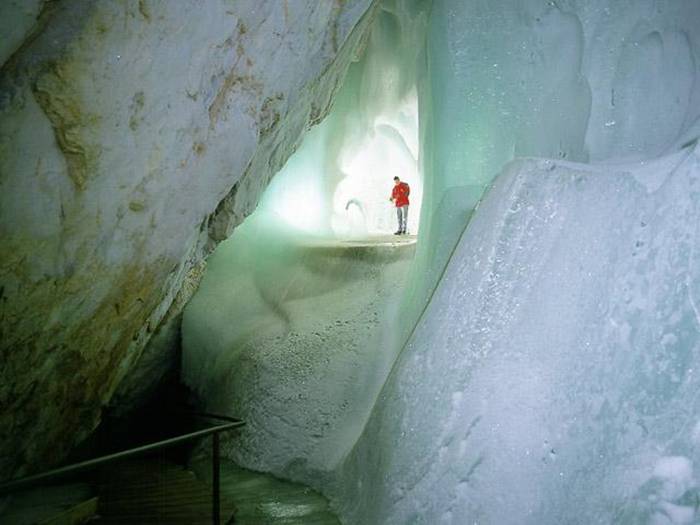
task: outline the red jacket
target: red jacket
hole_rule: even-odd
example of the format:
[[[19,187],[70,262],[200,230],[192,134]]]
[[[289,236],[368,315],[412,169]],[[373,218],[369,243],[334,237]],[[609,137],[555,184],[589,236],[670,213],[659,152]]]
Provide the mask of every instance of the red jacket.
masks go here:
[[[394,201],[396,207],[400,207],[409,205],[409,200],[410,188],[408,184],[404,182],[401,182],[397,185],[395,185],[392,191],[392,197]]]

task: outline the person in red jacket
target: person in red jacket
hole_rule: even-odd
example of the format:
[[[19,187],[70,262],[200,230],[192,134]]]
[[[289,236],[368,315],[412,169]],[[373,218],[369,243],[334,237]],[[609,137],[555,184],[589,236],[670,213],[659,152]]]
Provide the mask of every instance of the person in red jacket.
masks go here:
[[[389,200],[395,204],[397,212],[398,224],[398,230],[393,234],[398,235],[406,234],[406,230],[409,202],[410,186],[404,182],[403,183],[397,175],[394,179],[394,187],[392,191],[392,194]]]

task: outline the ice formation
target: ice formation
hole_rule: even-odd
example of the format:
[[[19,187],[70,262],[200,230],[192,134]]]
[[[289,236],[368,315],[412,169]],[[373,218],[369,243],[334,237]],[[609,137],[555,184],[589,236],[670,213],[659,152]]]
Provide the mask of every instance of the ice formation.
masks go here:
[[[700,216],[700,158],[697,150],[686,151],[645,166],[596,167],[551,160],[521,160],[513,162],[497,180],[476,213],[414,335],[397,362],[359,444],[345,466],[336,494],[342,494],[343,512],[349,523],[464,523],[465,517],[478,523],[651,523],[665,515],[672,523],[696,523],[698,518],[698,449],[692,433],[700,417],[700,311],[700,256],[696,249]]]
[[[699,523],[700,361],[700,229],[700,158],[696,144],[700,131],[700,3],[694,1],[604,0],[517,1],[511,0],[386,1],[377,33],[396,38],[374,41],[380,54],[403,38],[421,40],[420,26],[427,19],[425,57],[413,52],[416,91],[420,118],[419,154],[424,182],[420,237],[394,333],[399,334],[389,358],[407,341],[393,365],[386,363],[378,373],[391,370],[370,414],[354,414],[350,434],[330,436],[322,445],[331,455],[320,454],[313,439],[274,450],[270,441],[235,443],[230,453],[256,467],[291,476],[318,487],[329,496],[346,524],[455,523],[505,524],[614,523]],[[336,408],[339,397],[305,404],[287,399],[257,412],[251,399],[249,417],[264,413],[267,422],[290,415]],[[309,223],[340,232],[332,214],[354,199],[348,194]],[[263,393],[260,374],[236,384],[235,391]],[[194,383],[206,385],[206,354],[202,352]],[[329,390],[341,371],[333,369],[331,375],[313,380]],[[363,393],[355,407],[370,407],[374,394]],[[256,360],[282,368],[286,359],[275,353],[272,361]],[[305,371],[321,370],[310,351]],[[353,108],[359,99],[340,98],[338,107]],[[223,385],[204,386],[225,391],[236,371],[232,369]],[[323,153],[335,162],[341,157],[325,145]],[[224,405],[231,395],[212,396]],[[306,388],[288,388],[303,397]],[[383,305],[395,308],[395,297]]]
[[[236,440],[226,446],[229,454],[245,466],[287,477],[304,477],[315,471],[324,472],[341,461],[358,438],[368,414],[392,364],[397,341],[392,329],[403,285],[415,251],[415,243],[342,242],[299,237],[297,232],[281,228],[279,218],[256,213],[219,247],[211,259],[204,282],[184,313],[183,334],[185,380],[194,388],[209,412],[234,414],[248,422]]]

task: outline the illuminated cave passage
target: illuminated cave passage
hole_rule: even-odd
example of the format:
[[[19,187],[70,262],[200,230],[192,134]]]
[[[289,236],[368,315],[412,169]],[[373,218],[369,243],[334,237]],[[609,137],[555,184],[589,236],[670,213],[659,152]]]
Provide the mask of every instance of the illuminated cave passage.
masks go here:
[[[208,260],[206,277],[183,314],[183,379],[201,399],[207,412],[234,414],[248,422],[229,448],[235,459],[247,467],[293,478],[311,470],[323,471],[340,462],[358,438],[377,395],[400,348],[399,311],[414,254],[423,186],[418,167],[418,109],[416,71],[422,40],[410,41],[400,30],[400,13],[385,10],[377,16],[361,60],[352,65],[328,117],[307,133],[302,144],[268,186],[256,210]],[[408,235],[393,235],[397,227],[396,207],[389,200],[396,176],[410,185]]]
[[[142,2],[124,8],[98,0],[80,17],[81,2],[65,1],[6,8],[16,23],[0,51],[0,216],[2,228],[2,366],[0,428],[3,477],[20,476],[65,457],[113,412],[172,404],[168,391],[152,392],[164,374],[188,390],[198,410],[234,415],[247,421],[244,429],[223,439],[229,477],[241,491],[262,482],[243,467],[266,474],[267,495],[294,486],[303,499],[293,504],[259,503],[280,519],[298,519],[306,505],[332,520],[317,490],[344,524],[691,524],[700,521],[700,251],[700,3],[693,0],[438,0],[270,1]],[[396,235],[396,213],[388,199],[396,175],[411,185],[408,235]],[[188,464],[206,478],[206,447],[199,446]]]

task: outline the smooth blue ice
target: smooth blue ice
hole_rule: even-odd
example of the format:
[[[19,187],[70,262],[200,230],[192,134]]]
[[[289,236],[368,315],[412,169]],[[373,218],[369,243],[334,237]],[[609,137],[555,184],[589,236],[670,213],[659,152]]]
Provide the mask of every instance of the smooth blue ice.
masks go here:
[[[421,226],[423,234],[413,280],[415,316],[421,311],[474,207],[488,185],[511,159],[529,156],[593,163],[648,160],[675,151],[700,135],[700,30],[700,2],[693,0],[527,0],[433,0],[428,29],[426,76],[418,75],[422,130],[421,152],[425,189]]]

